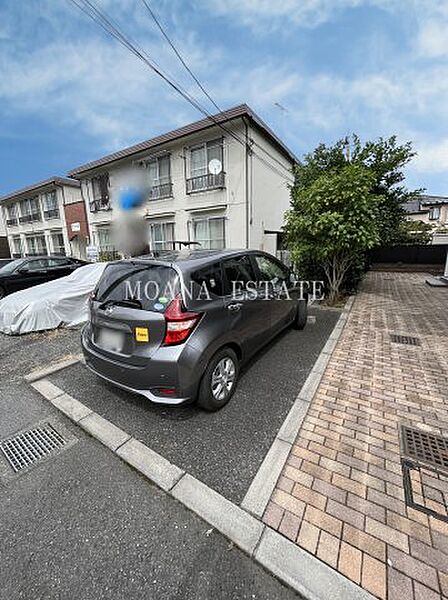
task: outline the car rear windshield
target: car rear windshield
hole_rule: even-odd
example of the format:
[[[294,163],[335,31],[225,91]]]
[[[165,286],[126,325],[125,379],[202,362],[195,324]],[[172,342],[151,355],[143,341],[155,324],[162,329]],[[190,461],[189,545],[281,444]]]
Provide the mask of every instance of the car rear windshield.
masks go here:
[[[147,264],[129,261],[109,264],[105,269],[94,293],[94,299],[103,304],[117,304],[151,311],[164,312],[169,303],[179,291],[178,275],[175,270],[167,266]]]

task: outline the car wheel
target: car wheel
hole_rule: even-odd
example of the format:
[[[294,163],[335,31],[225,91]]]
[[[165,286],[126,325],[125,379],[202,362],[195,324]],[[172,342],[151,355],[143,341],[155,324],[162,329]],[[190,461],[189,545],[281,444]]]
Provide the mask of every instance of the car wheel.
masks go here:
[[[233,350],[229,348],[224,348],[216,353],[209,363],[206,369],[200,384],[197,402],[200,407],[207,411],[217,411],[227,404],[235,391],[239,372],[238,358]]]
[[[0,287],[0,300],[3,299],[6,295],[6,291],[1,285]]]
[[[293,324],[294,329],[301,330],[305,328],[307,322],[308,312],[308,305],[306,299],[300,299],[298,303],[296,314]]]

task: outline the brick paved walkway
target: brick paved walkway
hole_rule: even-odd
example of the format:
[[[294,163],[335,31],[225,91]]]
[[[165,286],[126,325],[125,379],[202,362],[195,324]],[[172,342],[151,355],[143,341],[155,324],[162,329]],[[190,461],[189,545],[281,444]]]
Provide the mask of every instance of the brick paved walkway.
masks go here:
[[[263,518],[265,522],[379,598],[391,600],[430,600],[448,597],[448,523],[406,505],[401,464],[399,428],[402,424],[448,436],[448,290],[427,287],[424,274],[369,272],[357,296],[345,328],[320,384]],[[433,475],[423,487],[413,471],[412,480],[415,499],[441,514],[448,514],[448,477]],[[421,346],[399,344],[391,341],[390,334],[408,335],[420,338]]]

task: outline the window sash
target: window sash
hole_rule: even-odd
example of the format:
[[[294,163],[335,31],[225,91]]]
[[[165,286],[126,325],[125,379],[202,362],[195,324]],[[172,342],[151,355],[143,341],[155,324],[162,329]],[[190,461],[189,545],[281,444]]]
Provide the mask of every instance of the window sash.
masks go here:
[[[53,233],[51,236],[53,251],[54,253],[61,254],[65,255],[65,249],[64,238],[62,233]]]
[[[17,218],[17,208],[16,204],[13,204],[6,207],[7,219],[13,219]]]
[[[55,191],[51,191],[44,194],[43,198],[43,202],[44,210],[47,211],[53,210],[57,210],[57,202],[56,193]]]
[[[150,160],[148,164],[148,170],[149,182],[150,188],[169,183],[171,182],[170,163],[170,158],[169,154],[164,156],[156,157]]]
[[[156,251],[159,250],[170,250],[173,246],[172,242],[174,241],[174,222],[161,222],[159,223],[152,223],[150,226],[150,241],[151,249]]]
[[[440,207],[434,207],[430,209],[430,213],[429,216],[430,220],[438,220],[440,217]]]
[[[225,248],[225,217],[208,217],[210,218],[198,219],[193,220],[193,231],[194,241],[199,242],[204,249],[221,249]]]
[[[47,254],[47,247],[46,243],[45,236],[28,236],[26,240],[28,251],[28,253],[35,254]]]
[[[211,159],[218,159],[223,164],[223,139],[216,139],[208,142],[205,142],[192,148],[190,152],[190,175],[192,178],[206,175],[208,172],[208,165]]]

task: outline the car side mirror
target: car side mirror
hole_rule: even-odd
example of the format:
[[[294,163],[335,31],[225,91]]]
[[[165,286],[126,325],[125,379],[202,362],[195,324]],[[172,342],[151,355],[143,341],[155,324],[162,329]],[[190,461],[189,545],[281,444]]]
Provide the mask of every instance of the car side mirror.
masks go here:
[[[18,273],[23,274],[29,273],[29,269],[24,267],[17,269],[17,271]]]

